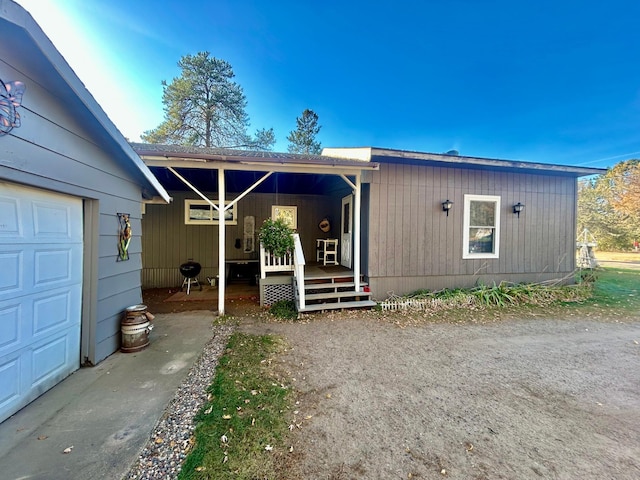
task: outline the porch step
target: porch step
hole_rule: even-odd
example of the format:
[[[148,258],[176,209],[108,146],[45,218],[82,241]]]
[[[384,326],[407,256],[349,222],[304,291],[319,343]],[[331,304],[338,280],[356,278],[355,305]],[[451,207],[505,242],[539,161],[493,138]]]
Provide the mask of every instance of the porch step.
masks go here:
[[[300,313],[317,311],[358,308],[371,308],[376,306],[376,302],[371,300],[372,292],[356,291],[353,272],[337,272],[332,274],[310,275],[305,277],[304,281],[305,299],[305,308],[299,308],[300,300],[294,278],[294,293],[296,304]],[[359,288],[368,286],[368,282],[362,281],[357,283]]]
[[[305,279],[305,291],[314,290],[330,289],[345,288],[349,288],[353,290],[355,286],[355,282],[338,282],[332,283],[328,282],[324,283],[308,283]],[[369,284],[365,282],[360,282],[359,286],[365,286]]]
[[[330,292],[322,293],[310,293],[305,295],[305,299],[307,302],[312,301],[338,298],[339,299],[343,298],[356,297],[371,297],[371,292],[356,292],[352,290],[349,291]]]
[[[362,301],[340,302],[326,303],[306,305],[304,309],[299,309],[299,312],[302,313],[314,311],[331,310],[353,308],[372,308],[376,306],[376,302],[369,300],[360,300]]]

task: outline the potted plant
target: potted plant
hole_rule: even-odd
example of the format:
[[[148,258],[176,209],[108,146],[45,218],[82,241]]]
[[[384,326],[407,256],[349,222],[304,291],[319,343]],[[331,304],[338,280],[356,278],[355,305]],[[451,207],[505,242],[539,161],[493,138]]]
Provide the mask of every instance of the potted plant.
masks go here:
[[[281,219],[272,220],[268,219],[263,222],[259,232],[259,237],[260,241],[266,250],[276,257],[282,257],[286,254],[293,251],[294,247],[293,230]]]

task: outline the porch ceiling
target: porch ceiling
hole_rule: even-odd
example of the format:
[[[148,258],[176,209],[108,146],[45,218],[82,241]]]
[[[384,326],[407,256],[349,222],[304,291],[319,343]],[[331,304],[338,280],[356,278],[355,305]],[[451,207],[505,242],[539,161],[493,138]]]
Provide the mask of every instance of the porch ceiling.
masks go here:
[[[257,187],[253,192],[260,193],[302,194],[323,195],[345,188],[346,184],[341,178],[335,175],[327,175],[308,173],[274,173]],[[218,191],[218,179],[217,170],[174,167],[184,178],[201,191]],[[264,176],[264,172],[258,171],[243,171],[231,170],[225,172],[225,187],[228,192],[242,192]],[[191,191],[188,187],[170,171],[164,167],[149,167],[160,183],[169,191]]]
[[[272,152],[264,152],[172,145],[163,145],[132,143],[133,148],[164,187],[168,190],[180,191],[189,190],[187,186],[166,167],[173,167],[188,181],[202,191],[216,191],[218,182],[217,170],[221,168],[225,170],[226,189],[231,192],[242,192],[262,177],[265,172],[271,171],[276,172],[255,189],[256,192],[275,192],[294,194],[326,194],[344,188],[344,182],[338,175],[354,175],[365,170],[379,170],[379,164],[374,162],[319,155],[307,155]]]

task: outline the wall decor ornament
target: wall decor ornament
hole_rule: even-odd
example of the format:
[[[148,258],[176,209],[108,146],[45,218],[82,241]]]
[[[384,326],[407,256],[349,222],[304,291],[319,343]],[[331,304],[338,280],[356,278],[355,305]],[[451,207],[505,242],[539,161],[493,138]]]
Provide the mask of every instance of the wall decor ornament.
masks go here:
[[[331,225],[329,220],[328,217],[324,217],[320,222],[318,225],[319,229],[324,233],[328,233],[331,229]]]
[[[130,221],[130,214],[126,213],[117,213],[119,225],[118,246],[118,254],[117,261],[125,261],[129,260],[128,250],[130,243],[132,235],[132,231]]]
[[[5,83],[0,78],[0,136],[7,134],[14,128],[20,127],[20,116],[16,109],[21,106],[23,94],[26,88],[25,84],[18,81],[14,81]]]

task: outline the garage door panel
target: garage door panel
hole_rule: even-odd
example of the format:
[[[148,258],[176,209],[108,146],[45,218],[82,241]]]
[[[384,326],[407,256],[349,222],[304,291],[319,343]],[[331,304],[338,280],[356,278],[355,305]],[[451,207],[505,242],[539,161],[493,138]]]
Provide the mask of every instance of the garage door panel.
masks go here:
[[[58,282],[70,281],[72,277],[74,263],[72,259],[72,248],[39,248],[34,251],[34,287],[46,285]]]
[[[15,354],[0,360],[0,383],[3,387],[0,391],[0,415],[5,410],[7,410],[20,401],[20,395],[22,391],[21,384],[21,380],[23,376],[21,373],[21,355]]]
[[[17,250],[11,251],[3,250],[0,254],[0,272],[3,272],[0,276],[0,299],[2,294],[11,294],[17,292],[21,289],[21,274],[23,262],[23,253]]]
[[[33,316],[33,337],[37,338],[49,332],[53,329],[59,329],[72,324],[74,320],[72,316],[76,313],[71,310],[71,294],[68,290],[58,294],[40,298],[34,301]]]
[[[19,214],[20,208],[20,202],[18,199],[0,195],[0,237],[21,237],[21,218]]]
[[[51,379],[55,380],[60,377],[65,377],[79,367],[79,359],[74,362],[72,360],[72,365],[68,365],[70,358],[72,349],[77,343],[69,331],[65,331],[60,335],[52,336],[38,343],[32,351],[30,362],[31,366],[31,388],[47,383],[47,387],[53,386],[46,382]],[[76,349],[73,356],[78,357]]]
[[[21,304],[13,304],[0,307],[0,357],[7,353],[13,348],[17,348],[22,336],[21,328],[22,330],[22,311]]]
[[[72,214],[71,209],[68,205],[46,202],[35,201],[31,204],[33,209],[32,226],[33,238],[40,240],[45,240],[50,241],[54,239],[64,241],[70,240],[80,232],[72,232]]]

